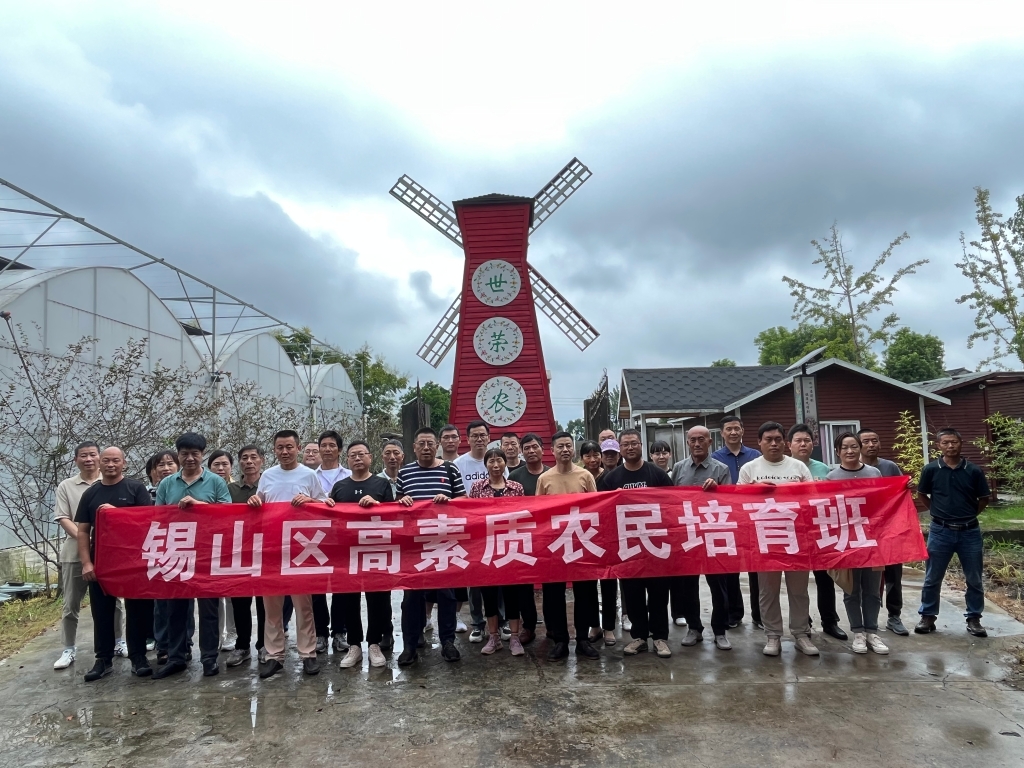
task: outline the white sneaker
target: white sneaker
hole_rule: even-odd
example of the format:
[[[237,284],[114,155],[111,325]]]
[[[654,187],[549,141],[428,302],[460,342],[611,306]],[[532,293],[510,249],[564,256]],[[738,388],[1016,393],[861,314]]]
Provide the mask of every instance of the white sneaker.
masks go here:
[[[53,668],[56,670],[60,670],[65,669],[75,662],[76,656],[76,650],[75,646],[70,648],[65,648],[58,660],[54,662]]]
[[[868,651],[867,642],[865,633],[858,632],[854,634],[854,638],[852,644],[852,652],[859,654],[866,654]]]
[[[368,648],[368,654],[371,667],[381,667],[386,666],[387,660],[379,645],[375,644],[371,644]]]
[[[881,640],[877,634],[872,633],[868,633],[866,639],[866,644],[869,649],[876,654],[885,655],[889,654],[889,649]]]
[[[350,668],[355,666],[361,662],[362,656],[361,647],[357,644],[353,644],[339,664],[340,668]]]
[[[474,643],[479,643],[483,642],[484,636],[484,632],[480,629],[474,628],[469,636],[469,642]]]
[[[688,625],[685,618],[677,618],[673,621],[675,625],[680,627]]]
[[[221,650],[226,651],[230,651],[234,650],[237,643],[237,634],[232,633],[230,634],[225,634],[222,640]]]
[[[779,656],[781,651],[781,638],[775,637],[768,637],[765,645],[763,649],[763,654],[767,656]]]
[[[430,633],[434,631],[434,625],[432,620],[428,619],[424,627],[423,633]]]
[[[268,661],[268,655],[266,651],[265,647],[259,649],[258,654],[258,660],[259,664],[266,664]]]
[[[340,634],[336,634],[333,639],[333,646],[335,653],[340,653],[348,650],[349,646],[344,637]]]
[[[658,657],[665,658],[671,657],[672,653],[668,645],[667,641],[659,639],[654,641],[654,646],[655,652]]]
[[[502,640],[506,641],[510,641],[512,635],[510,627],[506,624],[502,624],[499,629],[499,633]]]
[[[636,655],[640,653],[648,651],[647,639],[634,639],[624,647],[623,651],[624,655]]]
[[[114,651],[114,655],[123,658],[127,658],[128,652],[126,642],[123,638],[116,641]]]
[[[149,640],[146,644],[146,648],[147,652],[151,652],[155,650],[155,646],[156,646],[155,640]]]
[[[627,615],[623,613],[621,621],[621,626],[624,631],[628,632],[632,629],[632,624]]]
[[[819,656],[820,654],[819,650],[811,641],[809,637],[805,635],[802,635],[795,638],[795,646],[797,650],[809,656]]]
[[[468,631],[468,627],[465,622],[460,619],[457,620],[456,631],[458,633],[464,633]],[[432,627],[429,628],[432,629]]]

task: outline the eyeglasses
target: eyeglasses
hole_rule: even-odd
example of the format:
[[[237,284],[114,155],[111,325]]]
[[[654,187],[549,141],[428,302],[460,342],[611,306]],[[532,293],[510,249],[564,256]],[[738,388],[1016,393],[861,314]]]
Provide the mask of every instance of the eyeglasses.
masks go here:
[[[353,453],[352,452],[348,453],[349,458],[364,458],[369,456],[370,454],[364,451]]]
[[[641,442],[620,442],[620,448],[636,448],[641,447]]]
[[[418,441],[415,443],[415,447],[420,448],[436,447],[436,443],[433,441]]]

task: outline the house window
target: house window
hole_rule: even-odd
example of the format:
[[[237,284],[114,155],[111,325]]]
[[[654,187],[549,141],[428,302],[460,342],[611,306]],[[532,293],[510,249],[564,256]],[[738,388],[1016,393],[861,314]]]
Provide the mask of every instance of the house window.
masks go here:
[[[711,453],[723,447],[724,445],[720,429],[710,429],[711,445]]]
[[[845,432],[851,432],[855,434],[860,430],[860,421],[842,421],[820,422],[820,439],[822,454],[822,461],[830,465],[838,465],[840,462],[834,448],[835,437]]]

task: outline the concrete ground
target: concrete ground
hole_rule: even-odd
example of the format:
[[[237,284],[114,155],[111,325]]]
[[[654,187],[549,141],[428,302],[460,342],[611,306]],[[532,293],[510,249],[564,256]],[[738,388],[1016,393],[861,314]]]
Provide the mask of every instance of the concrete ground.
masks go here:
[[[51,665],[60,652],[59,633],[50,631],[0,666],[0,766],[330,765],[563,766],[613,765],[778,766],[1018,766],[1024,765],[1024,694],[1003,681],[1009,672],[1009,651],[1024,639],[1024,627],[990,604],[984,620],[991,638],[978,640],[965,633],[962,597],[945,595],[937,634],[902,638],[883,631],[891,656],[854,655],[847,644],[816,634],[820,658],[799,656],[787,638],[781,659],[762,656],[763,634],[748,622],[730,633],[735,650],[718,652],[708,640],[694,649],[679,646],[685,628],[672,628],[670,660],[650,654],[624,659],[621,644],[601,651],[601,660],[546,662],[547,641],[539,637],[522,659],[503,652],[488,659],[460,635],[461,663],[443,663],[435,646],[412,669],[369,669],[365,654],[362,670],[340,670],[332,653],[319,677],[304,677],[292,647],[285,671],[267,681],[258,681],[256,663],[203,679],[198,661],[175,680],[133,679],[127,659],[115,659],[115,675],[86,685],[81,677],[91,665],[91,626],[84,615],[78,663],[68,671],[55,672]],[[906,570],[904,621],[913,622],[922,573]]]

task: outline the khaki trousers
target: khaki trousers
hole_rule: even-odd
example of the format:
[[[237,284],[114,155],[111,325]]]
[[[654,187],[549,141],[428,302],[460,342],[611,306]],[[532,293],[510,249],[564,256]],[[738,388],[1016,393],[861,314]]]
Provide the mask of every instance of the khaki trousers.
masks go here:
[[[285,638],[283,615],[284,596],[267,596],[263,598],[265,613],[264,638],[264,646],[268,658],[283,661],[285,649]],[[296,645],[301,658],[316,658],[316,638],[311,595],[292,595],[292,599],[296,624]]]
[[[780,596],[783,572],[758,572],[759,594],[759,603],[762,621],[768,637],[782,638],[783,633],[783,619]],[[785,572],[790,621],[790,630],[794,637],[802,635],[810,636],[809,598],[808,587],[810,572]]]
[[[61,626],[62,630],[62,639],[65,648],[71,648],[76,646],[77,634],[81,604],[88,591],[88,585],[82,578],[82,567],[80,562],[66,562],[61,564],[61,586],[63,593],[63,602]],[[124,612],[122,600],[118,599],[116,603],[114,618],[115,637],[119,639],[124,637]]]

